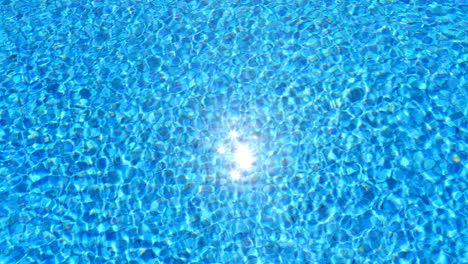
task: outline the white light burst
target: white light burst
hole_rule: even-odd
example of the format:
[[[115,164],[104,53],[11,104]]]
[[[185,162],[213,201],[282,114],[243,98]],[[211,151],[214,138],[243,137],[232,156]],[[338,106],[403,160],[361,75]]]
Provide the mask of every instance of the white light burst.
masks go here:
[[[251,147],[251,142],[247,142],[239,140],[241,136],[239,132],[235,130],[229,130],[227,137],[227,142],[223,140],[222,144],[218,145],[216,152],[224,157],[224,159],[232,164],[227,166],[232,168],[229,174],[230,178],[236,181],[244,180],[243,179],[253,167],[253,166],[256,161],[255,153]],[[257,141],[258,137],[252,136],[252,141]]]
[[[239,137],[239,133],[237,131],[233,130],[231,130],[228,135],[231,140],[237,139]]]
[[[241,176],[240,172],[236,170],[232,170],[230,173],[230,177],[235,180],[239,180],[241,177]]]
[[[246,170],[250,169],[255,161],[255,156],[254,156],[252,151],[247,145],[243,144],[238,144],[236,147],[234,154],[234,159],[238,166],[242,169]]]
[[[226,149],[224,146],[220,146],[217,150],[218,153],[221,154],[225,154],[227,150]]]

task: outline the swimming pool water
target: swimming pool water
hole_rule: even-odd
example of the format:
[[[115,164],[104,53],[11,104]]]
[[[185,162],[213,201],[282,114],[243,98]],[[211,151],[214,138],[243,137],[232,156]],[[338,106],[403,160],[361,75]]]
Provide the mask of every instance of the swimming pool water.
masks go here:
[[[467,196],[468,158],[467,23],[468,6],[465,1],[299,1],[149,1],[145,0],[45,1],[4,0],[0,2],[0,263],[468,263]]]

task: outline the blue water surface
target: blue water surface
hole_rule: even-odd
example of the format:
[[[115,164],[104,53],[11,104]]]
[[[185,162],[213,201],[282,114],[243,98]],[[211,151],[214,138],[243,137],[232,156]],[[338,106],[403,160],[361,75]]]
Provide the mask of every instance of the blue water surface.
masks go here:
[[[288,1],[236,0],[216,1],[82,0],[41,1],[2,0],[0,10],[0,263],[442,263],[468,263],[467,195],[468,159],[467,8],[466,1],[375,0],[351,1]]]

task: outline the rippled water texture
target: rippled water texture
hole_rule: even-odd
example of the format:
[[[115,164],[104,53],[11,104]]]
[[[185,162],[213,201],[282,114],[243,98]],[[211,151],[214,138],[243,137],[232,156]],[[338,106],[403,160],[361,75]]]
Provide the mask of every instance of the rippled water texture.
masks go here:
[[[2,0],[0,10],[0,263],[443,263],[468,263],[467,198],[468,121],[466,1],[369,1],[135,1],[30,1]]]

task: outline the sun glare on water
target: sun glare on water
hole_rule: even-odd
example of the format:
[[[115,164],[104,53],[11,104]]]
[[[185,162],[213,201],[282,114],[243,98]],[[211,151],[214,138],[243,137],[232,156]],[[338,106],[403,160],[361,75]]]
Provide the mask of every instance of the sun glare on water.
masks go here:
[[[242,169],[246,170],[250,169],[255,161],[255,157],[254,156],[251,149],[246,145],[242,144],[238,144],[235,149],[234,155],[234,159],[238,166]]]
[[[242,180],[248,172],[248,171],[252,169],[256,159],[254,152],[250,145],[245,142],[240,142],[240,133],[235,130],[229,131],[227,136],[229,140],[227,144],[219,146],[217,149],[217,153],[223,155],[228,161],[232,162],[233,167],[229,174],[230,178],[234,180]]]

